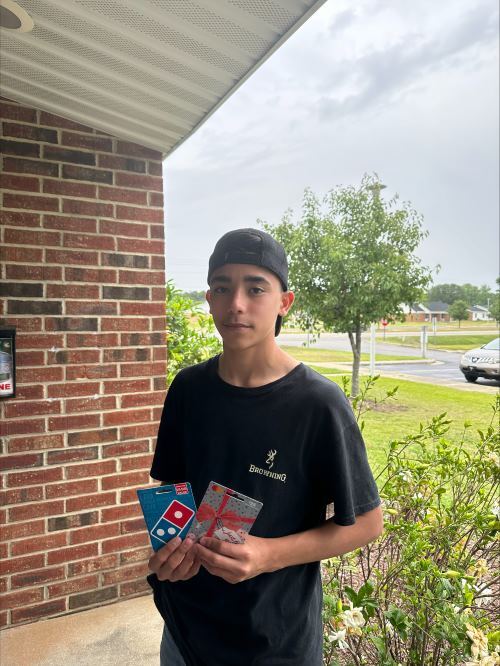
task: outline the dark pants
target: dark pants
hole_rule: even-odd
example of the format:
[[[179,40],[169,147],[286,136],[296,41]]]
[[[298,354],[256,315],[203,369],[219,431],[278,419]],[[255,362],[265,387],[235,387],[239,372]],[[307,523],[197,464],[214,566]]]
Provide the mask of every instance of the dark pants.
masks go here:
[[[165,623],[162,637],[160,651],[160,666],[185,666],[185,662],[176,645],[173,638],[170,633]]]

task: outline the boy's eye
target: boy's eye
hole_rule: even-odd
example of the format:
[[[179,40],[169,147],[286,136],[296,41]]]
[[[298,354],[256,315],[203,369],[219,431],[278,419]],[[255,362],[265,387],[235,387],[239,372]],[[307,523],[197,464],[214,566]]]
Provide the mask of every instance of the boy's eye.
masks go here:
[[[259,294],[264,292],[264,290],[262,288],[258,287],[252,287],[250,290],[251,293],[255,294]]]
[[[216,293],[220,293],[218,294],[224,293],[227,291],[227,287],[217,286],[219,287],[215,287],[213,291]]]

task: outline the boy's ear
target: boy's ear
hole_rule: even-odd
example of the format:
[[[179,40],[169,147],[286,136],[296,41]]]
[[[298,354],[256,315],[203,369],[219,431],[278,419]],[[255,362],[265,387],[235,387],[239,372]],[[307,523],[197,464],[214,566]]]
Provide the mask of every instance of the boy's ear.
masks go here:
[[[281,316],[285,316],[291,308],[295,298],[294,292],[288,291],[282,293],[281,300],[281,307],[279,313]]]
[[[211,307],[211,292],[209,288],[206,292],[205,297],[207,302]],[[211,313],[211,308],[210,311]]]

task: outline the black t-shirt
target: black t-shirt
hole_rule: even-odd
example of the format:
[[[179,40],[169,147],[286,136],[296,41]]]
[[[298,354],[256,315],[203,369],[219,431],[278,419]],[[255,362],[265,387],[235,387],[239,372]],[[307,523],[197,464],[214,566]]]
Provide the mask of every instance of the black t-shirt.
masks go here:
[[[251,532],[258,537],[281,537],[319,526],[325,521],[326,505],[334,503],[334,522],[343,525],[355,524],[355,516],[369,511],[381,503],[367,459],[365,446],[348,400],[338,386],[301,363],[277,381],[255,388],[236,387],[225,382],[218,376],[218,357],[181,371],[172,383],[165,401],[151,473],[152,478],[168,482],[189,481],[198,506],[211,479],[264,503]],[[157,606],[189,666],[322,666],[322,593],[319,562],[315,562],[266,573],[234,585],[208,573],[204,568],[190,580],[177,582],[159,581],[154,573],[148,576]]]

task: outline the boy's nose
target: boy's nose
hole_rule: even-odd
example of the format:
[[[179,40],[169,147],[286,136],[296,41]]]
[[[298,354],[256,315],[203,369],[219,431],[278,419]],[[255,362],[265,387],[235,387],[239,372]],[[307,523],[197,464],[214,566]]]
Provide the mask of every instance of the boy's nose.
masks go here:
[[[244,295],[241,290],[236,289],[233,293],[229,303],[228,309],[230,313],[240,312],[244,310]]]

